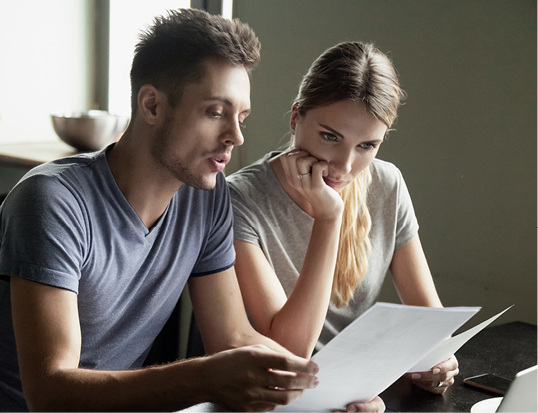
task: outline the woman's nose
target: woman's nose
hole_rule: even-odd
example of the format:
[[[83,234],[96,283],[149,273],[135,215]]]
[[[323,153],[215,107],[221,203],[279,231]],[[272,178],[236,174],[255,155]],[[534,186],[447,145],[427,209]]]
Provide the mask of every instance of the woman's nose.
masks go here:
[[[353,163],[353,156],[348,153],[344,153],[336,155],[329,163],[330,165],[337,174],[341,176],[344,176],[351,172]]]

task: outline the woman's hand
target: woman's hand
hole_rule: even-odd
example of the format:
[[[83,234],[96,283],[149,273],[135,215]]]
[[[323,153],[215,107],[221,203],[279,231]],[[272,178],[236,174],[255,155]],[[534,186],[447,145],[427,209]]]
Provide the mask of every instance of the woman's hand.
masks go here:
[[[434,366],[431,371],[416,373],[406,373],[406,377],[410,379],[414,384],[423,389],[435,394],[444,394],[450,386],[454,383],[454,377],[459,373],[458,362],[454,355],[447,360]]]
[[[345,411],[346,412],[385,412],[385,405],[382,399],[377,395],[375,398],[368,402],[354,402],[350,403],[346,406],[346,410],[336,410],[333,412],[341,412]]]
[[[287,184],[302,195],[309,204],[312,209],[314,219],[332,219],[340,217],[344,207],[342,198],[336,191],[324,182],[323,177],[328,175],[328,162],[318,160],[305,151],[296,149],[285,152],[279,157],[286,177]]]

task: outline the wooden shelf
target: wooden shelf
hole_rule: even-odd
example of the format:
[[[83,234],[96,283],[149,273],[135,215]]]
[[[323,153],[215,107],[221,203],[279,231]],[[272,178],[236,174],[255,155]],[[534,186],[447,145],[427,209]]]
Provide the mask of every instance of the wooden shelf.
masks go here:
[[[77,150],[61,141],[57,140],[58,141],[43,142],[9,143],[0,144],[0,164],[31,168],[46,162],[60,158],[76,154]]]

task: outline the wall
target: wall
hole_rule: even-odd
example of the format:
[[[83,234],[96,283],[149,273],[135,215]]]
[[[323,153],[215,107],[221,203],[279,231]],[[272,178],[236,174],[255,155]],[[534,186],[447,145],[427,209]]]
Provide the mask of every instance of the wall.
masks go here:
[[[372,41],[392,58],[409,97],[401,109],[396,129],[382,146],[379,157],[397,164],[403,173],[411,193],[421,228],[420,234],[438,290],[445,305],[483,305],[483,319],[513,303],[517,305],[499,321],[519,320],[536,323],[536,2],[528,0],[499,0],[445,1],[437,0],[236,0],[234,15],[252,26],[262,42],[262,63],[252,74],[252,114],[247,121],[245,145],[234,153],[236,165],[246,165],[288,140],[290,103],[296,93],[298,83],[310,64],[324,49],[344,40]],[[398,300],[390,283],[382,298],[386,300]]]
[[[0,196],[8,193],[11,189],[22,177],[28,170],[27,168],[15,167],[0,164]]]

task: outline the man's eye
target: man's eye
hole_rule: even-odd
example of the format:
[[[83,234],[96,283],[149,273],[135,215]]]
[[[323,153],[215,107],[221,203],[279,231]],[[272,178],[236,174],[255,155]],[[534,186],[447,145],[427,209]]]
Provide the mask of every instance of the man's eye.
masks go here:
[[[213,118],[218,118],[222,117],[222,113],[214,111],[208,111],[208,115]]]

